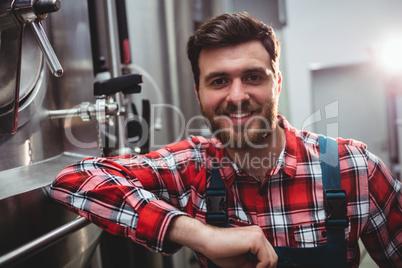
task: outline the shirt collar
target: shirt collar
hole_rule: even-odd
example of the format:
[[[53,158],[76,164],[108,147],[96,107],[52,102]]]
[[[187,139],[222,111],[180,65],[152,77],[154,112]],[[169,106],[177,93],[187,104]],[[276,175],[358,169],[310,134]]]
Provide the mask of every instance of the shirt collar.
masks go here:
[[[277,162],[286,174],[288,174],[291,178],[295,178],[296,170],[298,155],[298,145],[296,136],[297,130],[289,124],[289,122],[282,115],[278,115],[279,125],[285,129],[286,142],[285,147],[281,154],[281,156]]]

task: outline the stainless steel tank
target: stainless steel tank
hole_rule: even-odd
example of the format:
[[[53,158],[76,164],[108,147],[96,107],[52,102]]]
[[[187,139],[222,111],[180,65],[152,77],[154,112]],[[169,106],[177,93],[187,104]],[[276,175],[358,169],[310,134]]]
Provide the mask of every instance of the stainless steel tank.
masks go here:
[[[126,105],[132,103],[140,107],[145,99],[152,103],[176,106],[185,116],[184,121],[199,113],[192,85],[192,77],[185,53],[185,43],[194,28],[202,19],[220,11],[213,11],[215,1],[166,1],[162,0],[142,1],[127,1],[126,5],[131,38],[132,61],[121,62],[115,12],[117,0],[0,0],[0,213],[0,267],[187,267],[189,259],[187,255],[168,258],[153,254],[127,240],[106,235],[97,227],[50,200],[47,195],[49,185],[64,167],[87,156],[99,156],[105,152],[101,141],[117,139],[116,146],[108,151],[116,154],[126,151],[134,154],[137,148],[125,143],[124,129],[118,126],[123,116],[128,116]],[[119,77],[127,72],[139,72],[145,77],[141,95],[124,96],[120,93],[101,97],[94,97],[94,85],[98,80]],[[183,128],[179,117],[173,110],[153,113],[158,122],[149,130],[155,143],[148,145],[155,149],[167,143],[184,137],[179,128]],[[90,22],[93,12],[98,18],[96,27]],[[105,134],[104,126],[114,130],[113,135]],[[109,256],[115,248],[124,254]],[[107,66],[105,73],[98,70],[99,64]],[[121,265],[116,266],[112,258],[121,259]],[[191,129],[199,128],[202,122],[197,122]],[[99,46],[95,50],[94,42]],[[95,31],[98,39],[94,40]]]
[[[50,6],[57,9],[61,6],[59,1],[36,1],[0,0],[0,7],[0,150],[0,229],[0,267],[89,267],[99,267],[100,255],[96,253],[101,233],[100,229],[50,200],[47,195],[47,188],[60,170],[87,155],[100,155],[98,146],[79,150],[65,141],[65,127],[63,121],[50,119],[48,111],[66,107],[70,108],[80,102],[94,100],[92,90],[94,79],[93,74],[86,1],[65,1],[61,10],[47,14]],[[80,121],[74,121],[70,128],[81,130],[74,135],[82,141],[93,141],[98,139],[95,123],[90,122],[79,128]],[[63,71],[57,62],[58,57],[64,68],[64,76],[57,78]],[[50,41],[42,39],[38,45],[37,39],[46,38],[45,31]],[[43,55],[42,51],[51,54],[50,58]],[[51,43],[56,53],[52,54]]]

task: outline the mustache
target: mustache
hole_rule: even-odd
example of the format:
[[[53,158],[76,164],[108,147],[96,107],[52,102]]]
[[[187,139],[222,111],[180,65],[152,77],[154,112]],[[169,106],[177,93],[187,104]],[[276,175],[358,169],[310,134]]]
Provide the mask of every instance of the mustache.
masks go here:
[[[246,112],[257,112],[257,113],[262,111],[262,105],[256,104],[251,104],[248,100],[247,102],[239,103],[238,105],[232,104],[234,103],[229,103],[224,107],[218,107],[215,112],[218,116],[219,115],[229,114],[240,110]]]

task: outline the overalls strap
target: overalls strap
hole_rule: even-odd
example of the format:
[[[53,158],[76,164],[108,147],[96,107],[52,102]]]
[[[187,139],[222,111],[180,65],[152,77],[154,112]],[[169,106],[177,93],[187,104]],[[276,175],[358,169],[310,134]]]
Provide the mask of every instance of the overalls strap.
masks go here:
[[[206,191],[206,204],[207,208],[206,217],[206,223],[214,226],[221,227],[229,227],[229,223],[227,207],[227,193],[226,188],[221,177],[218,164],[214,157],[211,173],[211,178],[209,186]]]
[[[221,227],[229,227],[229,221],[227,203],[227,192],[219,171],[219,167],[217,162],[214,157],[211,173],[211,177],[209,186],[206,191],[206,203],[207,209],[206,216],[206,223],[214,226]],[[208,268],[221,268],[208,259]]]
[[[328,230],[336,229],[340,229],[342,230],[348,226],[347,209],[347,204],[346,191],[342,189],[341,183],[341,179],[338,146],[336,140],[319,135],[320,155],[320,159],[322,174],[322,180],[324,195],[324,205],[326,213],[326,226]]]
[[[327,243],[321,246],[310,248],[274,247],[279,258],[277,267],[329,267],[337,268],[346,267],[347,261],[347,241],[345,238],[345,229],[349,224],[347,216],[347,203],[346,192],[342,189],[341,184],[338,145],[335,139],[319,135],[320,162],[322,173],[322,180],[324,195],[324,206],[326,214],[326,221]],[[215,164],[212,169],[210,186],[207,190],[207,209],[206,220],[209,224],[222,227],[229,227],[228,214],[226,203],[226,189],[220,176],[218,167]],[[208,259],[208,267],[218,267]],[[213,223],[219,217],[219,225]],[[210,204],[215,200],[218,200],[215,205]],[[221,216],[224,210],[225,216]],[[211,212],[207,211],[211,208]],[[220,216],[213,216],[218,214]]]
[[[345,238],[345,228],[348,227],[349,223],[347,215],[347,200],[346,191],[342,189],[338,144],[336,140],[332,138],[319,135],[320,162],[322,173],[322,180],[324,195],[324,204],[326,215],[327,243],[329,245],[339,245],[335,248],[334,246],[329,252],[330,260],[338,260],[334,263],[327,266],[329,267],[346,267],[347,261],[347,241]]]

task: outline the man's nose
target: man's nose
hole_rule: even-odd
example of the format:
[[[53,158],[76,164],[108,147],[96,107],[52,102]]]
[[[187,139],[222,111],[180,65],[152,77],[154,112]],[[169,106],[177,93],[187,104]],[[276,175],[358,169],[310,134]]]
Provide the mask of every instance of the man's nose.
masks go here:
[[[243,103],[245,101],[249,100],[249,96],[247,92],[245,87],[240,79],[238,80],[236,79],[235,81],[234,79],[229,89],[229,91],[226,99],[227,101],[236,105]]]

